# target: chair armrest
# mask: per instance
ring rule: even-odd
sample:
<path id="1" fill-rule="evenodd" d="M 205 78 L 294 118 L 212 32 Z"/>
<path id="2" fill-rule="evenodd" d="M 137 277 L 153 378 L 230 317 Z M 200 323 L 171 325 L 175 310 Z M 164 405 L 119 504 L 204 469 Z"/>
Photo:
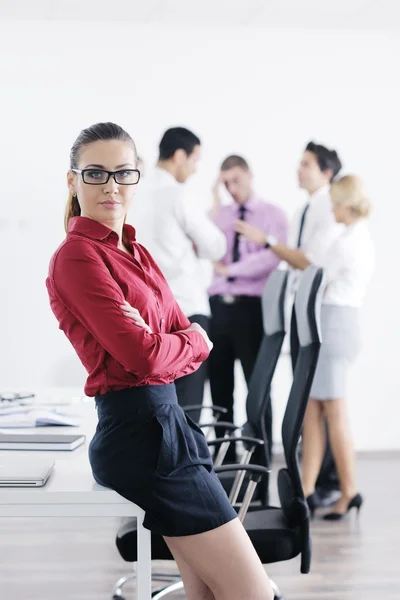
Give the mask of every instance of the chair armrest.
<path id="1" fill-rule="evenodd" d="M 264 444 L 263 440 L 246 436 L 233 436 L 229 437 L 227 436 L 222 438 L 218 438 L 213 440 L 206 440 L 209 447 L 220 446 L 214 459 L 214 465 L 218 466 L 222 465 L 227 452 L 232 442 L 243 442 L 247 453 L 247 456 L 242 464 L 248 464 L 256 446 L 263 446 Z"/>
<path id="2" fill-rule="evenodd" d="M 225 442 L 236 442 L 241 441 L 245 443 L 260 446 L 264 446 L 264 441 L 256 438 L 245 436 L 233 436 L 231 437 L 218 438 L 207 442 L 208 446 L 213 446 L 221 444 Z"/>
<path id="3" fill-rule="evenodd" d="M 240 478 L 240 487 L 246 472 L 251 476 L 241 505 L 238 513 L 238 517 L 241 522 L 243 522 L 251 502 L 253 498 L 256 487 L 263 477 L 267 477 L 271 471 L 264 467 L 257 465 L 250 465 L 225 465 L 219 466 L 214 469 L 217 474 L 231 471 L 236 472 L 236 476 Z M 238 474 L 242 471 L 242 475 Z"/>
<path id="4" fill-rule="evenodd" d="M 250 465 L 230 464 L 219 466 L 214 468 L 214 470 L 217 474 L 219 473 L 245 471 L 250 473 L 250 479 L 259 481 L 263 478 L 266 477 L 271 473 L 271 469 L 258 465 Z"/>
<path id="5" fill-rule="evenodd" d="M 220 406 L 215 405 L 209 406 L 205 406 L 201 404 L 197 405 L 188 405 L 183 407 L 184 412 L 191 412 L 206 409 L 218 414 L 225 414 L 229 411 L 225 408 Z"/>
<path id="6" fill-rule="evenodd" d="M 217 422 L 207 423 L 198 423 L 199 428 L 200 427 L 224 427 L 224 428 L 232 431 L 240 429 L 242 429 L 243 426 L 234 425 L 233 423 L 221 421 L 215 421 Z"/>

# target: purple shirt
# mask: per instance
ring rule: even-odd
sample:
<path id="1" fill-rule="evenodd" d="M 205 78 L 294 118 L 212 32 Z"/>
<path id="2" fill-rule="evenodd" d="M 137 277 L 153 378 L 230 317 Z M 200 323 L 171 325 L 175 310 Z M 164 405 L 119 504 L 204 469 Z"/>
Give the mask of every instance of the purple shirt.
<path id="1" fill-rule="evenodd" d="M 218 215 L 214 220 L 217 226 L 225 233 L 227 240 L 227 252 L 222 261 L 225 265 L 229 265 L 229 277 L 235 277 L 235 280 L 231 282 L 225 277 L 214 273 L 213 281 L 208 291 L 210 296 L 227 294 L 234 295 L 261 296 L 266 282 L 271 272 L 277 268 L 280 260 L 272 251 L 246 240 L 240 239 L 239 244 L 240 261 L 233 263 L 232 258 L 235 234 L 234 226 L 239 217 L 239 204 L 234 204 L 222 207 Z M 274 205 L 252 197 L 244 205 L 246 209 L 244 217 L 245 221 L 268 234 L 275 236 L 280 243 L 286 244 L 288 227 L 286 215 L 281 209 Z"/>

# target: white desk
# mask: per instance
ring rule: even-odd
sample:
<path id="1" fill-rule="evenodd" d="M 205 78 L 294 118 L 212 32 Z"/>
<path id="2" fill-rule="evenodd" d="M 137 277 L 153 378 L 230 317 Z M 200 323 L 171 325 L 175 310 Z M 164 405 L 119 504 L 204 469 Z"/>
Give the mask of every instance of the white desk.
<path id="1" fill-rule="evenodd" d="M 56 461 L 55 469 L 45 486 L 40 488 L 0 488 L 0 517 L 136 517 L 138 521 L 138 563 L 136 572 L 137 586 L 136 596 L 138 600 L 151 600 L 151 559 L 150 532 L 143 527 L 144 512 L 137 506 L 113 491 L 96 484 L 92 475 L 87 455 L 87 447 L 94 429 L 96 413 L 92 405 L 83 404 L 81 408 L 75 404 L 73 412 L 82 411 L 82 425 L 78 428 L 56 428 L 57 432 L 68 434 L 78 432 L 87 434 L 87 444 L 73 451 L 44 452 L 40 451 L 0 451 L 0 460 L 12 456 L 45 456 Z M 28 431 L 40 433 L 54 431 L 55 428 L 36 428 Z"/>

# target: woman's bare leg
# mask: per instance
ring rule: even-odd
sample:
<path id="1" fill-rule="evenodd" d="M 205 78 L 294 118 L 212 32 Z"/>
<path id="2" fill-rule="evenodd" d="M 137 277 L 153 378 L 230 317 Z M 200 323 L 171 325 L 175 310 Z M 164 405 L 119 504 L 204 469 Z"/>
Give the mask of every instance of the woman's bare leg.
<path id="1" fill-rule="evenodd" d="M 211 531 L 196 535 L 181 537 L 168 537 L 164 538 L 176 561 L 184 582 L 187 595 L 190 600 L 273 600 L 274 596 L 268 577 L 242 524 L 237 518 L 228 523 Z M 203 582 L 204 587 L 198 582 Z"/>
<path id="2" fill-rule="evenodd" d="M 315 485 L 321 468 L 326 447 L 326 438 L 323 415 L 323 409 L 322 402 L 313 398 L 309 398 L 304 421 L 302 436 L 302 483 L 305 496 L 307 497 L 315 491 Z"/>
<path id="3" fill-rule="evenodd" d="M 176 563 L 185 588 L 185 594 L 188 600 L 215 600 L 215 596 L 210 589 L 196 573 L 194 569 L 190 566 L 179 552 L 175 549 L 174 558 Z M 170 547 L 169 542 L 170 538 L 164 538 L 166 542 Z"/>
<path id="4" fill-rule="evenodd" d="M 342 398 L 324 401 L 324 409 L 328 424 L 328 429 L 330 444 L 338 473 L 341 491 L 342 495 L 336 504 L 334 510 L 337 512 L 346 512 L 348 502 L 357 494 L 355 479 L 355 460 L 353 444 L 347 413 L 346 400 Z"/>

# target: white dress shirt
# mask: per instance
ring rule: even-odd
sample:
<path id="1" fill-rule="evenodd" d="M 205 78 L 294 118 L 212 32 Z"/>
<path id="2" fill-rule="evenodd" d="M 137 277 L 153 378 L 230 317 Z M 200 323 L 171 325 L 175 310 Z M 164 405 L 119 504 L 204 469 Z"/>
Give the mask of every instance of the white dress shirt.
<path id="1" fill-rule="evenodd" d="M 291 221 L 289 229 L 289 247 L 297 248 L 302 217 L 307 204 L 308 208 L 305 217 L 301 240 L 300 249 L 312 264 L 322 266 L 323 259 L 328 249 L 344 230 L 344 226 L 337 223 L 332 210 L 332 203 L 330 195 L 330 184 L 322 187 L 309 196 L 309 201 L 297 211 Z M 285 319 L 287 332 L 289 331 L 294 297 L 299 285 L 303 271 L 291 267 L 282 261 L 280 268 L 289 268 L 290 272 L 288 286 L 288 292 L 285 308 Z M 287 345 L 289 342 L 289 336 L 286 337 Z"/>
<path id="2" fill-rule="evenodd" d="M 199 259 L 219 260 L 226 254 L 226 240 L 224 235 L 204 213 L 196 208 L 188 197 L 184 184 L 178 183 L 168 171 L 157 167 L 153 172 L 146 176 L 136 194 L 130 214 L 130 221 L 135 228 L 138 242 L 147 248 L 159 266 L 184 314 L 189 317 L 198 314 L 210 316 L 210 309 L 202 265 Z"/>
<path id="3" fill-rule="evenodd" d="M 302 235 L 300 248 L 311 263 L 321 267 L 321 261 L 327 250 L 338 236 L 340 235 L 344 227 L 336 222 L 332 210 L 332 205 L 330 195 L 330 186 L 326 185 L 318 190 L 309 197 L 309 207 L 306 214 Z M 289 234 L 289 246 L 296 249 L 301 221 L 305 206 L 303 207 L 297 211 L 291 223 Z"/>
<path id="4" fill-rule="evenodd" d="M 323 299 L 323 304 L 351 307 L 360 307 L 375 266 L 375 254 L 374 247 L 367 224 L 364 219 L 360 220 L 347 227 L 341 235 L 333 242 L 323 258 L 322 263 L 327 281 L 327 285 Z"/>

